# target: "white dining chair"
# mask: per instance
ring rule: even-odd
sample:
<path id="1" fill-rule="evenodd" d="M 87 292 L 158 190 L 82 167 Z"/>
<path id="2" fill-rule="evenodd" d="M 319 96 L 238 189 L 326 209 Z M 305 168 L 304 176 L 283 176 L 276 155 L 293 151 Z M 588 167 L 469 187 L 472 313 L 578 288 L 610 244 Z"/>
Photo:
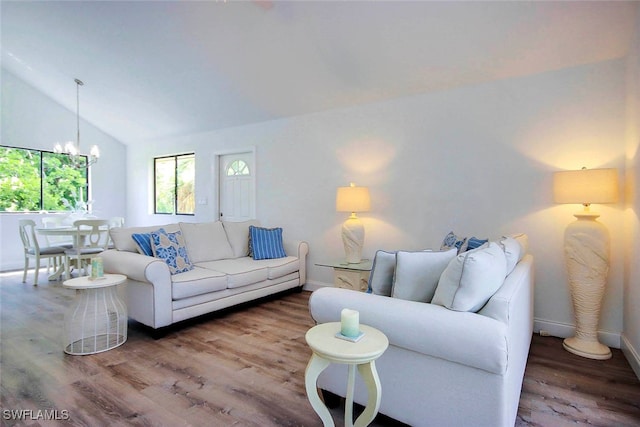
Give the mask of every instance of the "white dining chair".
<path id="1" fill-rule="evenodd" d="M 58 236 L 44 235 L 47 246 L 58 246 L 66 248 L 73 248 L 73 241 L 71 237 L 67 236 Z M 65 217 L 59 216 L 51 216 L 47 217 L 43 217 L 41 221 L 44 228 L 52 228 L 63 227 L 64 225 L 63 221 Z M 63 255 L 59 256 L 61 257 L 51 258 L 48 261 L 47 273 L 52 266 L 56 270 L 62 263 L 64 259 Z"/>
<path id="2" fill-rule="evenodd" d="M 32 220 L 25 219 L 23 220 L 19 220 L 19 231 L 21 239 L 23 243 L 25 260 L 23 278 L 22 283 L 26 282 L 27 271 L 29 268 L 29 262 L 30 258 L 35 258 L 35 268 L 34 285 L 38 285 L 38 280 L 40 265 L 40 261 L 42 258 L 51 259 L 61 259 L 65 254 L 66 248 L 58 246 L 50 246 L 40 247 L 35 231 L 36 223 Z"/>
<path id="3" fill-rule="evenodd" d="M 87 275 L 86 262 L 92 258 L 97 256 L 102 252 L 107 250 L 110 240 L 109 233 L 109 221 L 105 219 L 84 219 L 80 220 L 76 220 L 73 225 L 77 228 L 75 241 L 79 245 L 65 250 L 65 257 L 66 277 L 70 278 L 70 265 L 72 261 L 75 261 L 78 271 L 82 270 L 82 275 Z"/>

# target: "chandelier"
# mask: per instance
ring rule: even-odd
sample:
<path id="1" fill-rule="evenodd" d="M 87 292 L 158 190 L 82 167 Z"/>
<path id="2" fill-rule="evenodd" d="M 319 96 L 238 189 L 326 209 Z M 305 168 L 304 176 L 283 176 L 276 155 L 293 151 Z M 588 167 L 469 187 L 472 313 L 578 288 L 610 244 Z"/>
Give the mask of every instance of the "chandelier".
<path id="1" fill-rule="evenodd" d="M 80 86 L 85 85 L 82 81 L 76 78 L 74 80 L 77 86 L 77 139 L 76 143 L 69 141 L 65 143 L 64 147 L 58 142 L 54 147 L 54 152 L 60 154 L 67 154 L 70 158 L 71 162 L 71 166 L 78 169 L 83 168 L 87 168 L 97 162 L 100 156 L 99 148 L 95 145 L 90 148 L 90 153 L 87 157 L 86 163 L 80 152 L 80 132 L 79 123 L 80 119 L 79 108 L 79 92 Z"/>

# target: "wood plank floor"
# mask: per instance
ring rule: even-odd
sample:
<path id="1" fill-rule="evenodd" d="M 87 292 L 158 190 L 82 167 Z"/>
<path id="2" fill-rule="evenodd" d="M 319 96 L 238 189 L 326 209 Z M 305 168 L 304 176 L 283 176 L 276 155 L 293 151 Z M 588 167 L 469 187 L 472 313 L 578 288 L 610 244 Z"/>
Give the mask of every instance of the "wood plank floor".
<path id="1" fill-rule="evenodd" d="M 307 308 L 309 292 L 288 294 L 189 322 L 158 340 L 151 339 L 148 329 L 130 321 L 128 341 L 120 348 L 90 356 L 68 356 L 62 352 L 61 333 L 65 311 L 75 294 L 55 282 L 47 282 L 43 273 L 39 287 L 21 283 L 21 273 L 0 273 L 0 358 L 0 423 L 9 426 L 321 426 L 320 422 L 307 400 L 304 389 L 304 370 L 311 353 L 304 340 L 304 334 L 313 324 Z M 613 360 L 593 361 L 572 355 L 563 350 L 560 339 L 534 336 L 521 398 L 516 426 L 640 426 L 640 383 L 619 350 L 614 350 Z M 10 410 L 31 410 L 27 420 L 11 420 Z M 380 415 L 373 426 L 397 426 L 402 424 Z M 338 426 L 343 423 L 343 406 L 331 411 Z M 43 419 L 52 416 L 60 419 L 51 421 Z"/>

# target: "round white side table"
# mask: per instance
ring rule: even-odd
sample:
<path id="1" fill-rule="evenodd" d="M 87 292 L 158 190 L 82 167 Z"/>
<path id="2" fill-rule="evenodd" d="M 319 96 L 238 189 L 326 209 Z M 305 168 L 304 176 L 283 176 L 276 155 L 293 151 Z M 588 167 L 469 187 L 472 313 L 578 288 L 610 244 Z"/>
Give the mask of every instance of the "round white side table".
<path id="1" fill-rule="evenodd" d="M 64 323 L 64 352 L 73 355 L 84 355 L 93 354 L 109 350 L 121 345 L 127 340 L 127 325 L 128 319 L 126 306 L 118 296 L 117 291 L 117 285 L 126 282 L 127 276 L 119 274 L 105 274 L 103 278 L 92 280 L 86 276 L 71 279 L 63 282 L 64 287 L 77 290 L 77 295 L 73 305 L 66 311 Z"/>
<path id="2" fill-rule="evenodd" d="M 351 342 L 335 337 L 341 328 L 341 322 L 333 322 L 318 325 L 310 329 L 306 334 L 305 338 L 313 353 L 305 372 L 305 385 L 308 398 L 314 410 L 320 417 L 325 427 L 334 426 L 334 422 L 329 411 L 320 398 L 317 387 L 317 380 L 322 371 L 328 367 L 330 363 L 348 364 L 348 372 L 347 393 L 345 407 L 345 426 L 367 426 L 375 417 L 379 408 L 381 397 L 381 388 L 379 379 L 375 366 L 375 360 L 381 356 L 388 347 L 388 339 L 382 332 L 366 325 L 359 325 L 364 335 L 358 342 Z M 367 387 L 368 393 L 368 400 L 364 411 L 353 425 L 353 398 L 355 382 L 355 370 L 356 366 Z"/>

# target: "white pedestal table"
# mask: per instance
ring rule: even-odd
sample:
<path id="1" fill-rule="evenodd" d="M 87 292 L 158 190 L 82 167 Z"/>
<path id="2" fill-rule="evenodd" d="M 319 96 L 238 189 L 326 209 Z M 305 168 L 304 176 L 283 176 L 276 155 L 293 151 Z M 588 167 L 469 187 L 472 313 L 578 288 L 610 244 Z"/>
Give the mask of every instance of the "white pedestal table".
<path id="1" fill-rule="evenodd" d="M 313 353 L 305 372 L 305 385 L 308 398 L 313 408 L 322 420 L 325 427 L 334 426 L 333 420 L 329 411 L 320 398 L 317 387 L 317 380 L 322 371 L 328 367 L 330 363 L 348 364 L 348 372 L 347 393 L 345 407 L 345 426 L 367 426 L 375 417 L 379 408 L 381 397 L 381 386 L 375 366 L 375 360 L 379 358 L 388 347 L 388 339 L 382 332 L 366 325 L 360 325 L 360 330 L 365 334 L 358 342 L 351 342 L 335 337 L 342 327 L 340 321 L 316 325 L 307 332 L 305 338 Z M 368 393 L 368 399 L 367 404 L 363 412 L 353 425 L 353 400 L 355 381 L 355 372 L 356 366 L 367 387 Z"/>
<path id="2" fill-rule="evenodd" d="M 64 352 L 73 355 L 82 355 L 93 354 L 109 350 L 121 345 L 127 340 L 127 325 L 128 319 L 126 306 L 117 293 L 117 285 L 124 283 L 128 277 L 120 274 L 106 274 L 101 278 L 93 280 L 89 277 L 85 276 L 63 281 L 63 287 L 77 290 L 77 295 L 73 305 L 66 311 L 64 323 Z"/>

